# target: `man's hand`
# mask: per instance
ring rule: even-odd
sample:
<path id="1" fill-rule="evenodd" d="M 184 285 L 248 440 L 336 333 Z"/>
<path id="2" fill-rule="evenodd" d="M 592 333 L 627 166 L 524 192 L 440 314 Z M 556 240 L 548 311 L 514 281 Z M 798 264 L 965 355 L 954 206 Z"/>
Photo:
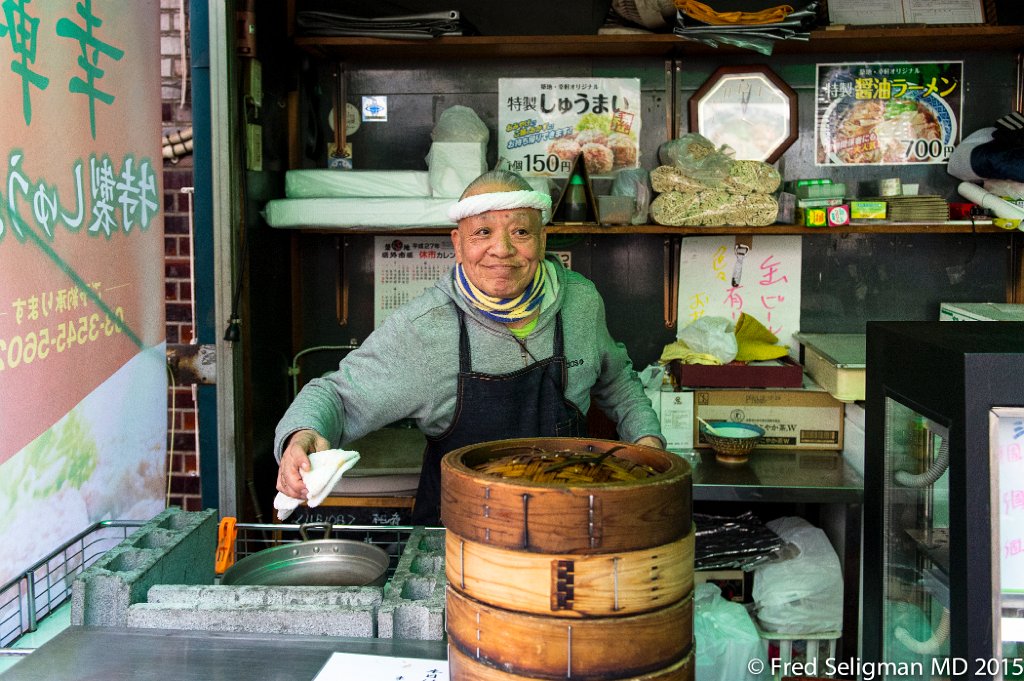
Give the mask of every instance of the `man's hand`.
<path id="1" fill-rule="evenodd" d="M 652 436 L 644 436 L 637 440 L 635 444 L 647 446 L 659 449 L 664 449 L 664 445 L 659 438 Z"/>
<path id="2" fill-rule="evenodd" d="M 277 489 L 288 496 L 299 499 L 307 499 L 308 491 L 300 474 L 300 470 L 306 471 L 310 470 L 309 453 L 330 449 L 330 443 L 318 433 L 309 429 L 297 431 L 290 436 L 281 457 L 277 482 Z"/>

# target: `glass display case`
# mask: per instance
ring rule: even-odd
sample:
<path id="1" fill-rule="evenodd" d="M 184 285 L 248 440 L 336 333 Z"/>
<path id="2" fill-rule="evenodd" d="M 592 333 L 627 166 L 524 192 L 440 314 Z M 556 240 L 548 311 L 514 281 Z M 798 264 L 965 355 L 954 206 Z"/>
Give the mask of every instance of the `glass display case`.
<path id="1" fill-rule="evenodd" d="M 968 677 L 978 679 L 1024 678 L 1024 466 L 1024 323 L 878 322 L 867 325 L 867 415 L 864 520 L 864 586 L 861 671 L 863 678 L 929 680 Z"/>

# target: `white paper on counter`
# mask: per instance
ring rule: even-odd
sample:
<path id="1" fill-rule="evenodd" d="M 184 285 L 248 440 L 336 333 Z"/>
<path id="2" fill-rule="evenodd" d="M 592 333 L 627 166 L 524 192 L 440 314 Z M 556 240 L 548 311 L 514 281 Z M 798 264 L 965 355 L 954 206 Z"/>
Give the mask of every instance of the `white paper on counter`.
<path id="1" fill-rule="evenodd" d="M 694 447 L 694 397 L 692 392 L 663 392 L 660 396 L 659 415 L 662 433 L 666 439 L 666 449 L 677 452 L 689 450 Z"/>
<path id="2" fill-rule="evenodd" d="M 798 236 L 700 236 L 683 238 L 680 259 L 677 336 L 687 325 L 703 316 L 725 317 L 735 323 L 743 312 L 751 315 L 778 337 L 780 344 L 789 345 L 791 357 L 798 357 L 799 347 L 792 335 L 799 331 L 800 318 L 802 238 Z M 744 253 L 736 247 L 743 240 L 749 240 L 750 248 Z"/>
<path id="3" fill-rule="evenodd" d="M 446 681 L 449 677 L 448 660 L 439 660 L 335 652 L 312 681 Z"/>

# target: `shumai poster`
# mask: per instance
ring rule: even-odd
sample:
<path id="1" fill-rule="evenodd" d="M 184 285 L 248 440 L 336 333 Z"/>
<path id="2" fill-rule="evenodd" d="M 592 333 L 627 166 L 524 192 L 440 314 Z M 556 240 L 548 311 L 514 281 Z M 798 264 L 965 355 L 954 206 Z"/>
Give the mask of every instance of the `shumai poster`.
<path id="1" fill-rule="evenodd" d="M 640 79 L 631 78 L 499 78 L 498 154 L 501 167 L 529 176 L 567 177 L 576 158 L 582 156 L 589 176 L 609 176 L 618 169 L 639 167 L 639 146 L 641 123 L 641 100 Z"/>
<path id="2" fill-rule="evenodd" d="M 163 306 L 163 250 L 159 0 L 9 0 L 0 4 L 0 303 L 0 547 L 0 587 L 93 522 L 104 519 L 148 519 L 163 509 L 167 426 L 165 337 Z"/>
<path id="3" fill-rule="evenodd" d="M 821 64 L 817 66 L 815 140 L 816 146 L 816 164 L 825 166 L 858 165 L 946 164 L 955 146 L 959 143 L 963 82 L 963 62 L 894 62 Z"/>

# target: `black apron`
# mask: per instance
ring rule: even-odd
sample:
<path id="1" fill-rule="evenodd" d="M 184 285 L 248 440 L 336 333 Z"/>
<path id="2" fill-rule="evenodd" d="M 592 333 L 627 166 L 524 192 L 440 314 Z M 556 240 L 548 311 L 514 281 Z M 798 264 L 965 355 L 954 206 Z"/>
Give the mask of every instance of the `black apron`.
<path id="1" fill-rule="evenodd" d="M 529 437 L 582 437 L 586 435 L 586 419 L 578 407 L 566 399 L 564 393 L 567 380 L 567 362 L 565 357 L 561 314 L 557 314 L 554 344 L 552 356 L 510 373 L 495 375 L 473 372 L 469 341 L 465 323 L 465 313 L 458 308 L 460 331 L 459 347 L 460 367 L 455 417 L 449 428 L 439 436 L 428 438 L 411 522 L 415 525 L 435 526 L 440 524 L 440 461 L 446 453 L 462 447 L 494 440 Z"/>

